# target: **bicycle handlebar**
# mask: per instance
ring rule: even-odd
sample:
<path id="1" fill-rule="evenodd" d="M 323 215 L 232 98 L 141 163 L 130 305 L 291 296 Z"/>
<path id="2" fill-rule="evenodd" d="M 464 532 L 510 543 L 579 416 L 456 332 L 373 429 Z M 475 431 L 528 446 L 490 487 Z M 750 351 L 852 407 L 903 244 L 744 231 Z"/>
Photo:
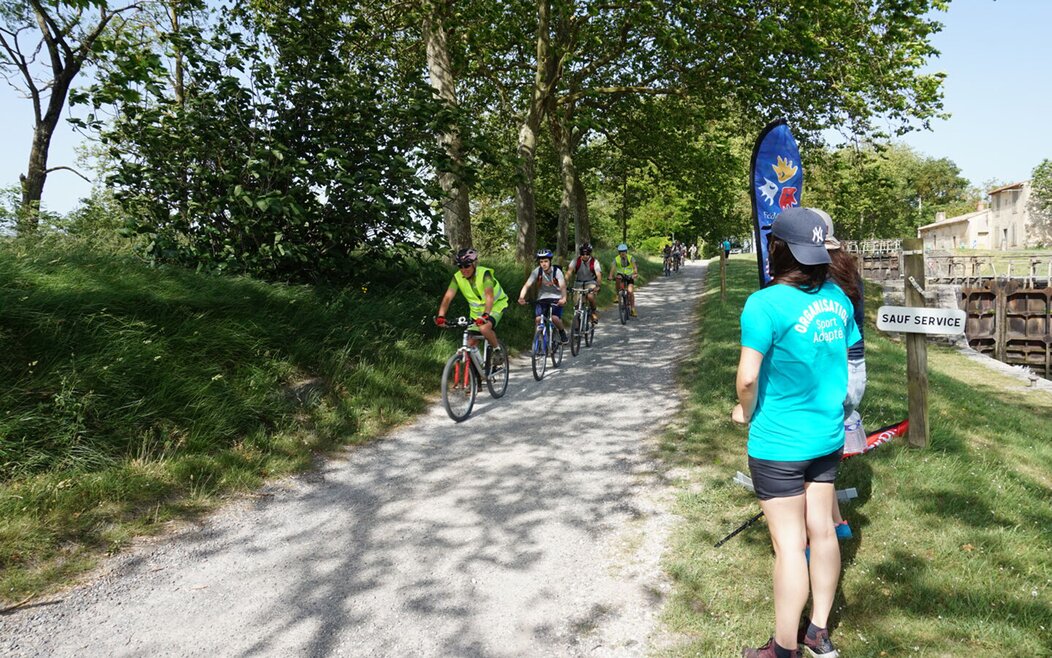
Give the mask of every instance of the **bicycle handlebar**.
<path id="1" fill-rule="evenodd" d="M 447 319 L 445 325 L 435 325 L 442 329 L 461 329 L 475 324 L 468 317 L 461 316 L 455 319 Z M 436 320 L 438 316 L 434 316 L 432 320 Z"/>

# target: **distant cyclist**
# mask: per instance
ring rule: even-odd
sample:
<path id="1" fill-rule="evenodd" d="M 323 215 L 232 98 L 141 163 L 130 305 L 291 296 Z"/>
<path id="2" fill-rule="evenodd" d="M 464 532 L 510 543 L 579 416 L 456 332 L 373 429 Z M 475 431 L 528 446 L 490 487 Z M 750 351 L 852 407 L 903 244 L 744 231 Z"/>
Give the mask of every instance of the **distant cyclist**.
<path id="1" fill-rule="evenodd" d="M 454 258 L 457 269 L 441 301 L 435 323 L 443 327 L 446 323 L 445 313 L 458 291 L 468 300 L 470 316 L 477 326 L 478 330 L 492 348 L 495 365 L 503 365 L 504 357 L 495 332 L 495 328 L 508 304 L 508 297 L 496 279 L 492 269 L 477 265 L 478 255 L 474 249 L 461 249 Z"/>
<path id="2" fill-rule="evenodd" d="M 598 315 L 596 311 L 596 294 L 601 286 L 601 267 L 597 260 L 593 258 L 592 253 L 593 249 L 590 243 L 585 243 L 579 247 L 579 255 L 570 268 L 570 274 L 573 278 L 575 286 L 590 288 L 586 295 L 589 306 L 592 323 L 598 324 Z"/>
<path id="3" fill-rule="evenodd" d="M 666 276 L 671 270 L 672 268 L 672 245 L 666 245 L 663 249 L 663 265 Z"/>
<path id="4" fill-rule="evenodd" d="M 618 253 L 613 262 L 609 278 L 612 282 L 616 278 L 622 279 L 628 293 L 628 299 L 631 311 L 631 316 L 636 317 L 637 315 L 634 296 L 634 283 L 638 275 L 638 267 L 636 261 L 628 252 L 628 246 L 624 243 L 620 243 L 617 248 Z"/>
<path id="5" fill-rule="evenodd" d="M 538 291 L 535 307 L 535 322 L 539 324 L 543 316 L 550 307 L 553 322 L 558 329 L 561 342 L 568 343 L 568 338 L 561 317 L 563 309 L 567 300 L 567 290 L 565 277 L 561 269 L 552 263 L 553 255 L 552 251 L 548 249 L 537 251 L 536 258 L 538 265 L 531 273 L 521 289 L 518 300 L 520 305 L 526 304 L 525 296 L 530 286 L 538 284 Z"/>

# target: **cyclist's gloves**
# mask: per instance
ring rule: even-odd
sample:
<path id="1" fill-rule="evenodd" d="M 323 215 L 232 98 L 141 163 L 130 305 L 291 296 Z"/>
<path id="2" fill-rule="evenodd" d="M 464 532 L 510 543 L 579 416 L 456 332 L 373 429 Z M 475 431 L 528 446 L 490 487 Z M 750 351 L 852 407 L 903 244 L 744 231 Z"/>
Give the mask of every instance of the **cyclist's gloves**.
<path id="1" fill-rule="evenodd" d="M 437 316 L 434 321 L 436 325 L 440 327 L 444 327 L 446 324 L 446 318 L 443 316 Z"/>
<path id="2" fill-rule="evenodd" d="M 488 313 L 484 313 L 484 314 L 475 320 L 475 324 L 479 326 L 486 324 L 490 320 L 490 316 Z"/>

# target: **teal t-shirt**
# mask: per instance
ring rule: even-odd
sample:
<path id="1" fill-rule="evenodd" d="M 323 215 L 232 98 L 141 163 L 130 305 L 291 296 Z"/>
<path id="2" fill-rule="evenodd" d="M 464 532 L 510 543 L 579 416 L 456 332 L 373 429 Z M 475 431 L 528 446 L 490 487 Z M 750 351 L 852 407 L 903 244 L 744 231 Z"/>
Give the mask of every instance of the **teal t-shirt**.
<path id="1" fill-rule="evenodd" d="M 853 304 L 839 287 L 827 281 L 819 291 L 808 293 L 789 285 L 775 284 L 754 293 L 748 298 L 741 315 L 741 344 L 764 354 L 759 378 L 757 406 L 750 423 L 748 454 L 753 458 L 778 461 L 801 461 L 827 455 L 844 444 L 843 405 L 847 389 L 847 348 L 861 338 L 853 316 Z"/>

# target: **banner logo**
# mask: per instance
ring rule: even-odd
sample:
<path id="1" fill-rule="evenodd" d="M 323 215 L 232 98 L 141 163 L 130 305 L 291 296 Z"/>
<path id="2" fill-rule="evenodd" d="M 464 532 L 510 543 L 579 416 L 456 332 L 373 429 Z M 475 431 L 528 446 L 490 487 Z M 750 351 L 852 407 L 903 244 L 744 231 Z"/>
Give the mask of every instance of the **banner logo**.
<path id="1" fill-rule="evenodd" d="M 761 288 L 769 281 L 767 242 L 771 226 L 777 216 L 787 208 L 801 205 L 802 200 L 803 170 L 797 145 L 785 121 L 780 119 L 768 124 L 760 134 L 754 147 L 751 172 L 751 194 L 754 219 L 754 247 L 757 254 Z"/>

